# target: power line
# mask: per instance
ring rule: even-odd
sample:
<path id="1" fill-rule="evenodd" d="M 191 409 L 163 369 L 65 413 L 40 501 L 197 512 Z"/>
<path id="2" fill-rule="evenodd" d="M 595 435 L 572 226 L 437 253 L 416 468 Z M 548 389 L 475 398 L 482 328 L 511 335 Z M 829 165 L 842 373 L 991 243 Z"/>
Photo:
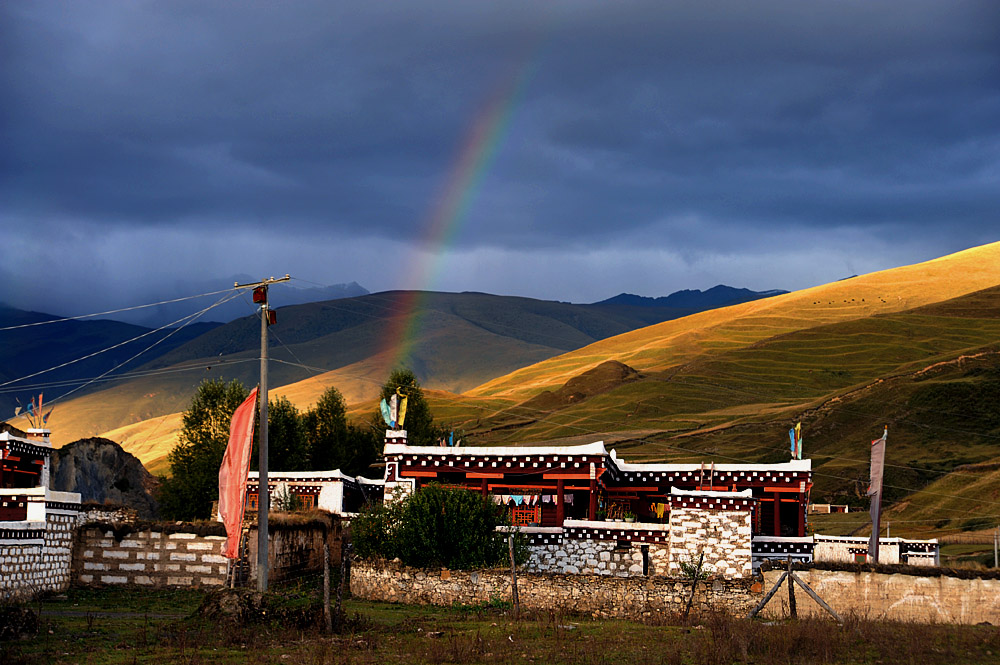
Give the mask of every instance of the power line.
<path id="1" fill-rule="evenodd" d="M 0 327 L 0 332 L 17 329 L 26 328 L 62 322 L 90 318 L 112 314 L 169 304 L 224 293 L 233 289 L 226 289 L 206 293 L 139 305 L 89 314 L 66 317 L 56 319 L 16 325 L 4 327 Z"/>
<path id="2" fill-rule="evenodd" d="M 180 364 L 164 368 L 144 370 L 135 370 L 118 374 L 112 377 L 87 377 L 31 384 L 19 387 L 9 387 L 0 389 L 0 394 L 7 394 L 31 390 L 42 390 L 50 388 L 68 387 L 90 382 L 104 383 L 156 376 L 173 374 L 206 369 L 206 365 L 203 361 L 195 364 Z M 224 359 L 211 361 L 211 367 L 235 365 L 250 362 L 258 362 L 259 358 L 245 358 L 241 359 Z"/>
<path id="3" fill-rule="evenodd" d="M 46 369 L 38 371 L 16 379 L 9 380 L 0 384 L 0 388 L 62 368 L 88 359 L 123 346 L 164 330 L 206 312 L 214 307 L 226 302 L 229 298 L 225 298 L 193 315 L 189 315 L 156 329 L 150 330 L 132 338 L 67 362 L 62 363 Z"/>
<path id="4" fill-rule="evenodd" d="M 159 340 L 155 340 L 151 345 L 90 381 L 87 382 L 54 399 L 50 403 L 61 400 L 93 383 L 93 382 L 106 376 L 153 348 L 181 330 L 189 324 L 215 307 L 233 299 L 236 295 L 224 297 L 215 303 L 175 323 L 184 320 L 184 323 Z"/>

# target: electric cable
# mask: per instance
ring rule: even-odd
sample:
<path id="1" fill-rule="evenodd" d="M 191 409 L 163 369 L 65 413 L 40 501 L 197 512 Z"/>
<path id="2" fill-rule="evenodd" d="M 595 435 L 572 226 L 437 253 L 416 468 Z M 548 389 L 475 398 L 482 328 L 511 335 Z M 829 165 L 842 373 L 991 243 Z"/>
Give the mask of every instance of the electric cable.
<path id="1" fill-rule="evenodd" d="M 77 320 L 142 309 L 161 305 L 174 303 L 224 293 L 233 289 L 224 289 L 200 294 L 145 304 L 110 310 L 96 313 L 66 317 L 49 320 L 3 327 L 0 327 L 0 332 L 5 331 L 32 327 L 68 321 Z"/>

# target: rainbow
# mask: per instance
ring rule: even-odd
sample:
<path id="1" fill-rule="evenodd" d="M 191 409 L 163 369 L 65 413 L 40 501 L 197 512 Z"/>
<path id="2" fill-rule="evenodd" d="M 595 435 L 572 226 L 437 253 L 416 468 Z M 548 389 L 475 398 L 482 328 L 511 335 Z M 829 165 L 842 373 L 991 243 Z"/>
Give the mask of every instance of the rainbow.
<path id="1" fill-rule="evenodd" d="M 390 319 L 382 356 L 389 370 L 405 365 L 409 360 L 422 323 L 421 305 L 434 287 L 444 263 L 441 250 L 452 244 L 500 145 L 533 71 L 532 59 L 527 52 L 515 68 L 503 79 L 473 123 L 452 167 L 442 195 L 437 198 L 423 226 L 425 230 L 419 245 L 422 251 L 414 259 L 403 282 L 408 288 L 398 302 L 399 314 Z"/>

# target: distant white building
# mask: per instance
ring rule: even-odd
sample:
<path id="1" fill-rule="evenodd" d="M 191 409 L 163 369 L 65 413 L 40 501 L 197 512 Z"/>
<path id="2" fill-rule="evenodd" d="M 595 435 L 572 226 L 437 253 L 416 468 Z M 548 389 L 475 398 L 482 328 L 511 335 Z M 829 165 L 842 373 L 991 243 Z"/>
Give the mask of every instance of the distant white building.
<path id="1" fill-rule="evenodd" d="M 339 469 L 327 471 L 268 472 L 268 490 L 273 510 L 275 497 L 292 496 L 297 498 L 300 506 L 306 510 L 316 508 L 344 516 L 354 516 L 366 505 L 382 502 L 384 481 L 345 475 Z M 259 472 L 250 471 L 247 482 L 247 513 L 258 511 L 259 485 Z"/>

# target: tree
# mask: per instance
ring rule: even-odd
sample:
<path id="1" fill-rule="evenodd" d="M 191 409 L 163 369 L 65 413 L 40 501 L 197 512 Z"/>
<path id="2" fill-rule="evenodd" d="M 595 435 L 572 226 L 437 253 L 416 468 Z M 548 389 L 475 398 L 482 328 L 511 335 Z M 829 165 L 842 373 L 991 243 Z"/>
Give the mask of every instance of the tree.
<path id="1" fill-rule="evenodd" d="M 268 413 L 268 469 L 275 471 L 300 471 L 309 469 L 310 443 L 303 419 L 294 405 L 285 396 L 273 401 L 269 400 Z"/>
<path id="2" fill-rule="evenodd" d="M 405 565 L 421 567 L 444 566 L 455 570 L 500 565 L 509 559 L 506 536 L 496 528 L 509 525 L 506 510 L 475 491 L 459 488 L 450 488 L 431 482 L 404 499 L 370 507 L 351 521 L 352 541 L 359 556 L 364 558 L 379 557 L 390 559 L 399 557 Z M 527 540 L 523 533 L 515 532 L 515 561 L 523 564 L 528 558 Z"/>
<path id="3" fill-rule="evenodd" d="M 346 405 L 340 392 L 334 387 L 330 387 L 319 399 L 315 408 L 304 415 L 303 420 L 311 450 L 310 469 L 315 470 L 339 469 L 344 473 L 352 476 L 369 474 L 371 465 L 377 460 L 380 452 L 378 438 L 371 428 L 359 428 L 348 424 L 346 416 Z"/>
<path id="4" fill-rule="evenodd" d="M 411 370 L 403 368 L 393 370 L 388 379 L 381 389 L 380 398 L 388 400 L 399 388 L 400 393 L 407 396 L 407 408 L 403 427 L 407 432 L 407 438 L 409 445 L 424 446 L 436 445 L 440 434 L 433 424 L 433 418 L 419 383 Z M 384 429 L 384 420 L 378 411 L 375 416 L 376 430 Z"/>
<path id="5" fill-rule="evenodd" d="M 163 481 L 160 492 L 161 509 L 168 518 L 186 520 L 210 517 L 212 503 L 218 498 L 218 476 L 221 463 L 229 438 L 230 425 L 233 412 L 249 396 L 249 390 L 237 379 L 227 384 L 221 380 L 205 380 L 198 388 L 189 407 L 182 416 L 182 427 L 177 446 L 167 455 L 172 475 Z"/>
<path id="6" fill-rule="evenodd" d="M 346 416 L 346 405 L 342 395 L 335 387 L 330 387 L 321 395 L 314 408 L 305 414 L 305 425 L 311 444 L 311 469 L 318 470 L 343 469 L 348 456 L 347 451 L 348 426 Z"/>

